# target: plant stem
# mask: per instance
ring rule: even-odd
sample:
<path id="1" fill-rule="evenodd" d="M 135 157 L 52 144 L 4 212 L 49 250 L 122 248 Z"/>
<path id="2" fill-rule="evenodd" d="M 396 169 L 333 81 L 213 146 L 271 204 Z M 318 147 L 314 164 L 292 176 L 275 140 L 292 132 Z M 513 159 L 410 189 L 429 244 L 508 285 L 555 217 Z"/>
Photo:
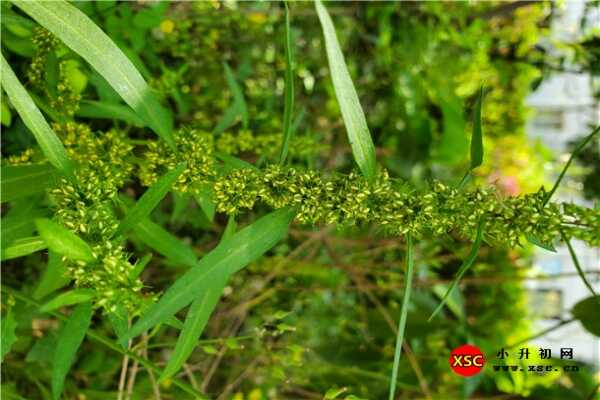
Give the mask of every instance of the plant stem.
<path id="1" fill-rule="evenodd" d="M 400 317 L 398 327 L 398 331 L 396 340 L 394 360 L 392 374 L 390 381 L 390 387 L 389 400 L 393 400 L 395 395 L 396 384 L 402 345 L 405 329 L 412 284 L 413 268 L 413 243 L 410 231 L 407 235 L 406 273 L 406 280 L 405 291 L 402 304 Z"/>

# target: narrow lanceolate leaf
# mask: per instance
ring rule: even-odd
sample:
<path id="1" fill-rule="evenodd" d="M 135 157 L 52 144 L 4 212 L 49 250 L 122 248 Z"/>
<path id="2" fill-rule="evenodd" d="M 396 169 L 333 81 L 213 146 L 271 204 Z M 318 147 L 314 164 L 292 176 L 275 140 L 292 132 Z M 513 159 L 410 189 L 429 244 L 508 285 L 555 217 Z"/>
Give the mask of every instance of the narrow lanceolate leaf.
<path id="1" fill-rule="evenodd" d="M 159 225 L 151 221 L 147 218 L 145 218 L 135 226 L 132 230 L 136 237 L 148 246 L 162 255 L 166 257 L 175 263 L 191 267 L 195 266 L 197 262 L 197 258 L 193 250 L 187 245 L 174 236 Z"/>
<path id="2" fill-rule="evenodd" d="M 39 299 L 66 285 L 71 279 L 67 276 L 67 269 L 62 260 L 62 256 L 52 251 L 49 251 L 48 258 L 48 264 L 39 282 L 33 295 L 34 299 Z"/>
<path id="3" fill-rule="evenodd" d="M 237 82 L 236 78 L 231 69 L 227 63 L 223 63 L 225 74 L 227 84 L 232 93 L 234 102 L 241 117 L 244 128 L 248 127 L 248 113 L 247 108 L 242 89 Z"/>
<path id="4" fill-rule="evenodd" d="M 162 138 L 173 147 L 175 146 L 171 131 L 172 127 L 172 118 L 169 112 L 161 106 L 142 76 L 127 57 L 98 26 L 81 11 L 65 0 L 48 2 L 14 1 L 16 5 L 40 24 L 54 34 L 76 53 L 86 60 L 114 89 L 137 114 L 149 126 Z"/>
<path id="5" fill-rule="evenodd" d="M 560 230 L 561 237 L 567 246 L 569 252 L 572 259 L 574 265 L 578 273 L 584 284 L 589 290 L 593 296 L 597 295 L 594 289 L 590 283 L 587 279 L 583 270 L 580 264 L 576 254 L 568 238 L 562 230 Z"/>
<path id="6" fill-rule="evenodd" d="M 82 343 L 91 322 L 93 311 L 91 303 L 82 303 L 76 307 L 63 327 L 60 331 L 53 358 L 51 383 L 53 399 L 57 400 L 60 399 L 64 384 L 65 379 L 75 359 L 77 351 Z"/>
<path id="7" fill-rule="evenodd" d="M 405 288 L 399 322 L 395 348 L 395 353 L 392 374 L 390 382 L 389 400 L 393 400 L 395 395 L 396 383 L 402 346 L 410 300 L 413 272 L 413 246 L 412 235 L 409 233 L 407 237 L 406 272 L 405 277 Z"/>
<path id="8" fill-rule="evenodd" d="M 169 378 L 178 372 L 195 348 L 200 337 L 211 315 L 217 304 L 228 279 L 222 279 L 213 282 L 205 288 L 198 298 L 192 302 L 185 320 L 183 328 L 179 336 L 172 354 L 160 378 L 161 381 Z"/>
<path id="9" fill-rule="evenodd" d="M 11 308 L 6 313 L 5 317 L 1 321 L 0 351 L 0 361 L 3 361 L 5 356 L 11 349 L 12 345 L 16 342 L 17 338 L 15 331 L 16 331 L 17 324 Z"/>
<path id="10" fill-rule="evenodd" d="M 163 176 L 141 196 L 135 205 L 127 214 L 116 230 L 115 236 L 123 233 L 127 230 L 133 227 L 150 215 L 152 211 L 170 190 L 173 184 L 174 184 L 185 168 L 185 163 L 180 163 L 174 170 L 170 171 Z"/>
<path id="11" fill-rule="evenodd" d="M 338 102 L 344 122 L 354 158 L 363 174 L 368 179 L 372 179 L 376 172 L 376 164 L 375 149 L 360 102 L 345 62 L 344 57 L 339 45 L 333 23 L 326 9 L 319 0 L 315 2 L 318 16 L 323 30 L 330 73 Z"/>
<path id="12" fill-rule="evenodd" d="M 287 2 L 284 2 L 285 8 L 285 55 L 286 59 L 285 82 L 285 98 L 283 122 L 283 140 L 279 160 L 280 164 L 284 164 L 288 153 L 289 144 L 292 134 L 292 117 L 294 101 L 293 59 L 291 33 L 289 8 L 288 7 Z"/>
<path id="13" fill-rule="evenodd" d="M 2 248 L 0 257 L 2 261 L 6 260 L 20 257 L 28 255 L 47 248 L 47 244 L 42 237 L 37 236 L 35 237 L 30 237 L 18 239 L 14 241 L 6 247 Z"/>
<path id="14" fill-rule="evenodd" d="M 76 116 L 83 117 L 101 119 L 109 119 L 120 120 L 136 126 L 144 126 L 145 124 L 143 120 L 130 108 L 125 105 L 99 101 L 83 100 L 76 112 Z"/>
<path id="15" fill-rule="evenodd" d="M 477 256 L 483 238 L 484 224 L 483 218 L 479 222 L 476 235 L 476 238 L 467 257 L 463 262 L 458 271 L 456 277 L 450 285 L 447 291 L 441 300 L 440 303 L 429 318 L 428 321 L 431 321 L 441 310 L 445 304 L 453 290 L 454 290 L 466 272 L 474 262 Z"/>
<path id="16" fill-rule="evenodd" d="M 6 166 L 2 168 L 2 175 L 0 181 L 1 185 L 1 201 L 5 202 L 27 196 L 44 191 L 48 187 L 55 181 L 56 171 L 50 164 L 31 164 L 25 165 Z"/>
<path id="17" fill-rule="evenodd" d="M 46 312 L 55 310 L 61 307 L 82 303 L 91 300 L 94 296 L 94 290 L 90 289 L 75 289 L 58 295 L 48 302 L 39 308 L 41 312 Z"/>
<path id="18" fill-rule="evenodd" d="M 202 286 L 207 287 L 229 276 L 247 265 L 265 253 L 284 237 L 295 214 L 295 210 L 284 208 L 273 212 L 259 219 L 249 226 L 241 230 L 228 239 L 223 241 L 203 258 L 197 265 L 182 276 L 169 288 L 156 304 L 152 305 L 146 312 L 135 324 L 123 340 L 127 340 L 136 336 L 158 324 L 163 322 L 197 298 L 202 294 Z"/>
<path id="19" fill-rule="evenodd" d="M 3 56 L 0 56 L 2 61 L 1 78 L 2 87 L 6 92 L 11 102 L 22 119 L 26 127 L 31 131 L 42 151 L 50 163 L 62 173 L 71 179 L 74 179 L 72 162 L 68 157 L 62 144 L 50 127 L 26 90 L 21 84 L 8 63 Z"/>
<path id="20" fill-rule="evenodd" d="M 47 219 L 36 219 L 36 226 L 39 233 L 46 243 L 49 249 L 65 256 L 70 259 L 88 262 L 92 262 L 95 258 L 91 249 L 87 243 L 75 234 L 66 228 L 54 222 Z"/>
<path id="21" fill-rule="evenodd" d="M 481 87 L 477 101 L 476 101 L 473 119 L 473 128 L 471 140 L 470 153 L 470 169 L 472 170 L 478 167 L 482 164 L 483 160 L 483 146 L 482 131 L 481 114 L 484 91 L 484 87 Z"/>
<path id="22" fill-rule="evenodd" d="M 577 155 L 592 139 L 600 130 L 600 125 L 593 129 L 593 130 L 585 139 L 581 141 L 579 145 L 575 148 L 560 174 L 552 189 L 548 193 L 543 202 L 543 207 L 547 204 L 560 184 L 563 178 L 571 164 L 574 159 Z"/>

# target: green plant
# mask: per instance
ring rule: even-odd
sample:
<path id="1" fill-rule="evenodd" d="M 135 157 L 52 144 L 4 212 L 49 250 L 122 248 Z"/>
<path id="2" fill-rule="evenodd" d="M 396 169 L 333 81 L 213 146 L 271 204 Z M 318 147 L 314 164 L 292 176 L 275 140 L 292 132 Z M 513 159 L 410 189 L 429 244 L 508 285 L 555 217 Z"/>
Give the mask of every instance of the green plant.
<path id="1" fill-rule="evenodd" d="M 57 117 L 51 127 L 3 57 L 2 83 L 8 99 L 39 144 L 5 163 L 2 182 L 3 199 L 17 209 L 16 201 L 34 194 L 51 203 L 52 215 L 21 214 L 15 222 L 30 227 L 3 247 L 2 259 L 27 256 L 48 248 L 53 262 L 45 286 L 43 298 L 73 281 L 72 288 L 40 304 L 20 292 L 5 286 L 4 293 L 63 320 L 65 316 L 56 309 L 76 304 L 58 338 L 51 381 L 53 398 L 60 398 L 68 371 L 85 334 L 148 367 L 161 382 L 172 381 L 191 396 L 203 398 L 204 394 L 175 377 L 194 349 L 228 282 L 240 271 L 271 250 L 287 235 L 292 220 L 301 225 L 333 225 L 348 230 L 371 225 L 388 238 L 406 237 L 406 275 L 389 395 L 394 398 L 401 351 L 409 313 L 414 246 L 430 237 L 475 238 L 472 248 L 432 315 L 436 315 L 448 302 L 462 276 L 473 265 L 481 245 L 516 247 L 528 240 L 547 247 L 557 240 L 581 239 L 591 245 L 600 245 L 598 210 L 549 201 L 560 179 L 549 193 L 545 191 L 507 198 L 491 187 L 466 187 L 467 177 L 483 162 L 481 91 L 474 112 L 469 171 L 458 185 L 437 181 L 420 188 L 391 175 L 376 163 L 375 148 L 331 20 L 324 5 L 315 3 L 323 30 L 333 86 L 359 172 L 329 172 L 305 165 L 286 165 L 286 158 L 315 154 L 322 146 L 312 138 L 292 136 L 293 82 L 291 24 L 286 11 L 285 101 L 281 134 L 256 134 L 248 129 L 249 109 L 235 72 L 224 62 L 223 73 L 233 98 L 212 132 L 191 126 L 171 130 L 171 116 L 127 56 L 78 9 L 63 1 L 56 6 L 15 1 L 14 4 L 55 35 L 36 33 L 36 50 L 28 77 L 41 96 L 55 96 L 41 87 L 45 64 L 51 63 L 58 39 L 89 64 L 131 108 L 118 104 L 91 111 L 98 119 L 104 116 L 151 128 L 161 138 L 131 135 L 115 126 L 99 135 L 87 125 L 70 119 L 84 104 L 76 96 L 68 99 L 74 106 L 63 111 L 56 103 L 43 112 Z M 181 214 L 192 197 L 199 203 L 203 220 L 215 220 L 215 212 L 228 215 L 227 227 L 217 244 L 198 261 L 196 251 L 154 220 L 158 206 L 170 192 Z M 139 241 L 171 262 L 190 268 L 161 294 L 145 287 L 141 275 L 150 259 L 131 247 Z M 181 329 L 172 354 L 164 370 L 130 349 L 138 335 L 143 343 L 156 335 L 161 324 Z M 89 329 L 93 314 L 98 308 L 109 321 L 119 344 Z M 235 226 L 249 213 L 261 214 L 266 210 L 273 210 L 238 231 Z M 147 187 L 137 200 L 126 194 L 131 181 Z M 260 158 L 254 165 L 234 157 L 243 154 Z M 177 312 L 190 305 L 183 324 L 177 317 Z M 280 334 L 290 328 L 278 321 L 276 329 Z M 69 72 L 65 66 L 60 80 L 66 82 Z M 239 117 L 243 129 L 232 129 Z M 4 322 L 11 329 L 10 313 Z M 101 38 L 91 44 L 89 37 Z"/>

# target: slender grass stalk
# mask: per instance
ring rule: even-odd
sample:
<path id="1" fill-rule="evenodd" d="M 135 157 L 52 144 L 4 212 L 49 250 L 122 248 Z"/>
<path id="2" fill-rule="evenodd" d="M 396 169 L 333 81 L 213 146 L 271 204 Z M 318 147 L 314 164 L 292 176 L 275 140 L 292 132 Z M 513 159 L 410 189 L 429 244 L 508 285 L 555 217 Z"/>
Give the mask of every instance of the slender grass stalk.
<path id="1" fill-rule="evenodd" d="M 597 296 L 596 292 L 587 279 L 571 244 L 568 238 L 564 233 L 563 230 L 560 230 L 561 237 L 567 246 L 569 252 L 574 264 L 577 271 L 585 286 L 589 289 L 593 296 Z"/>
<path id="2" fill-rule="evenodd" d="M 598 125 L 585 139 L 581 141 L 579 145 L 575 148 L 570 157 L 559 176 L 553 187 L 550 191 L 545 198 L 543 202 L 542 207 L 546 205 L 549 201 L 554 193 L 557 189 L 561 182 L 569 167 L 573 160 L 577 155 L 598 132 L 600 132 L 600 125 Z"/>
<path id="3" fill-rule="evenodd" d="M 414 261 L 413 260 L 413 242 L 411 233 L 407 233 L 406 274 L 406 279 L 405 288 L 398 327 L 398 331 L 396 340 L 394 360 L 392 374 L 390 381 L 390 385 L 389 400 L 393 400 L 395 395 L 397 377 L 401 353 L 402 344 L 404 337 L 406 323 L 410 298 L 412 282 Z"/>
<path id="4" fill-rule="evenodd" d="M 285 98 L 283 124 L 283 140 L 279 160 L 280 164 L 284 164 L 288 153 L 289 144 L 293 132 L 292 127 L 292 115 L 294 104 L 294 91 L 293 68 L 292 42 L 291 37 L 290 14 L 287 2 L 284 1 L 285 11 L 285 55 L 286 59 L 285 82 Z"/>

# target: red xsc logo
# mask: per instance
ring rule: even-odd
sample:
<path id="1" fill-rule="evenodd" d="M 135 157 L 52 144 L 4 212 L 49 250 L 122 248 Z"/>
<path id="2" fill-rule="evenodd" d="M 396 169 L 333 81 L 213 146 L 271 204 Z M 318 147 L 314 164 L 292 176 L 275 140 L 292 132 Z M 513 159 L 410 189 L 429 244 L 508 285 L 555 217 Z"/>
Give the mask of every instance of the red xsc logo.
<path id="1" fill-rule="evenodd" d="M 453 371 L 458 374 L 464 376 L 472 376 L 480 372 L 485 363 L 485 357 L 479 348 L 468 344 L 465 344 L 453 350 L 450 355 L 449 362 Z"/>

